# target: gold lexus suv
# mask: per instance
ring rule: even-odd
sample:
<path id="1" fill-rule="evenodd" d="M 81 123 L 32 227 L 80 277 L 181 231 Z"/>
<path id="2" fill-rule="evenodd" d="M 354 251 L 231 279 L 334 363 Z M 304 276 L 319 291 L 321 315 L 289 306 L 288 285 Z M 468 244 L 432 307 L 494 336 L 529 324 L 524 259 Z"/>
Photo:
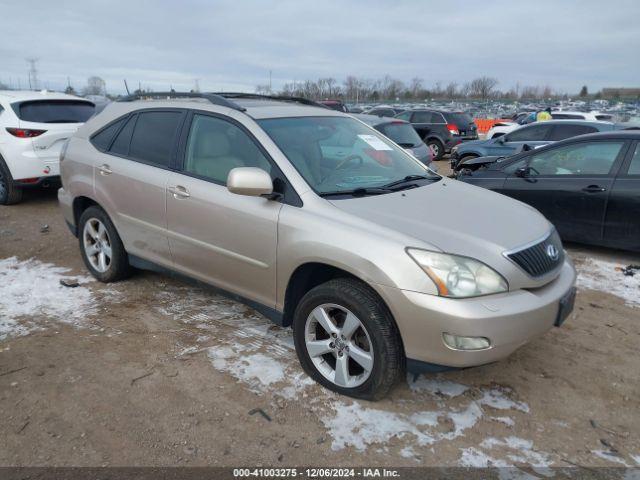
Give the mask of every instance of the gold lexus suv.
<path id="1" fill-rule="evenodd" d="M 293 327 L 297 355 L 305 371 L 322 385 L 345 395 L 374 400 L 384 396 L 404 371 L 429 372 L 484 364 L 502 359 L 533 338 L 562 323 L 573 309 L 575 272 L 552 225 L 534 209 L 496 193 L 439 176 L 393 142 L 355 118 L 299 98 L 233 94 L 182 94 L 170 93 L 116 101 L 78 130 L 61 153 L 60 207 L 71 230 L 78 238 L 81 254 L 90 273 L 103 283 L 126 279 L 133 267 L 174 272 L 207 283 L 256 309 L 279 325 Z"/>

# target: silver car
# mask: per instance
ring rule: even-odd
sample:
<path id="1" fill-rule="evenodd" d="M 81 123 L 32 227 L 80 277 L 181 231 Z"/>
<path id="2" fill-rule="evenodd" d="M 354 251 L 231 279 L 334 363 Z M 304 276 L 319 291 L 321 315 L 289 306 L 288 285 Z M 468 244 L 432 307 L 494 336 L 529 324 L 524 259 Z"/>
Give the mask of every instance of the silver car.
<path id="1" fill-rule="evenodd" d="M 368 399 L 381 399 L 405 372 L 438 371 L 498 361 L 565 319 L 573 307 L 576 274 L 552 225 L 533 208 L 498 194 L 437 175 L 395 143 L 363 123 L 343 113 L 319 107 L 301 99 L 237 94 L 173 94 L 114 102 L 72 136 L 61 156 L 60 206 L 71 231 L 78 237 L 81 253 L 88 270 L 103 283 L 126 279 L 133 267 L 176 272 L 211 285 L 252 306 L 279 325 L 292 327 L 297 353 L 304 370 L 319 383 L 342 394 Z M 442 205 L 456 205 L 455 213 L 446 211 Z"/>

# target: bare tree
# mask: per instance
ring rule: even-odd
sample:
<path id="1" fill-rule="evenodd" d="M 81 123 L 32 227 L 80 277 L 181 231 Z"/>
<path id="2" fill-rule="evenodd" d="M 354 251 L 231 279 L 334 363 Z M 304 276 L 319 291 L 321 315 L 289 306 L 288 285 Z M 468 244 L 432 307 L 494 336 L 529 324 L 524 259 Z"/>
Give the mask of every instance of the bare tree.
<path id="1" fill-rule="evenodd" d="M 473 80 L 470 85 L 471 95 L 474 97 L 484 100 L 488 99 L 499 82 L 496 78 L 483 76 L 484 77 L 479 77 Z"/>
<path id="2" fill-rule="evenodd" d="M 101 77 L 93 76 L 88 78 L 86 87 L 82 90 L 85 95 L 106 95 L 106 86 L 105 82 Z"/>
<path id="3" fill-rule="evenodd" d="M 457 89 L 458 85 L 454 82 L 450 82 L 445 89 L 445 94 L 447 99 L 453 99 L 457 97 Z"/>

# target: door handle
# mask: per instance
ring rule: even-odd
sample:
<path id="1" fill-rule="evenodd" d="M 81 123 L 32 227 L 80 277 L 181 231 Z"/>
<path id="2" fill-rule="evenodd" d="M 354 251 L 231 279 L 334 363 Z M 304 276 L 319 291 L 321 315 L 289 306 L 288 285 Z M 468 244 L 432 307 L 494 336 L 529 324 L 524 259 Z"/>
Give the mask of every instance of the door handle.
<path id="1" fill-rule="evenodd" d="M 582 191 L 588 193 L 592 193 L 605 192 L 607 188 L 601 187 L 598 185 L 590 185 L 582 189 Z"/>
<path id="2" fill-rule="evenodd" d="M 111 174 L 112 172 L 112 171 L 109 166 L 110 165 L 104 164 L 98 167 L 101 175 L 106 176 Z"/>
<path id="3" fill-rule="evenodd" d="M 168 187 L 168 191 L 177 199 L 190 197 L 190 194 L 185 187 L 178 185 L 173 187 Z"/>

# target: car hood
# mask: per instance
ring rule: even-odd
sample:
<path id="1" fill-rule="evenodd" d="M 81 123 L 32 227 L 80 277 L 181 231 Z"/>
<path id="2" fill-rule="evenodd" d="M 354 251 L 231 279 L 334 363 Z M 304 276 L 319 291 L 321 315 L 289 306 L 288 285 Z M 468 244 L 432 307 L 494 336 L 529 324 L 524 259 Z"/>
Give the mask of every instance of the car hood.
<path id="1" fill-rule="evenodd" d="M 465 147 L 482 146 L 488 145 L 494 143 L 494 139 L 484 139 L 486 140 L 481 140 L 465 141 L 464 143 L 460 144 L 459 148 Z"/>
<path id="2" fill-rule="evenodd" d="M 435 246 L 445 252 L 476 258 L 495 268 L 505 264 L 503 252 L 521 247 L 543 238 L 553 229 L 552 225 L 535 209 L 523 203 L 491 191 L 443 177 L 439 182 L 391 194 L 330 201 L 335 207 L 365 220 L 415 239 L 415 244 L 406 246 L 422 247 L 421 242 Z"/>

